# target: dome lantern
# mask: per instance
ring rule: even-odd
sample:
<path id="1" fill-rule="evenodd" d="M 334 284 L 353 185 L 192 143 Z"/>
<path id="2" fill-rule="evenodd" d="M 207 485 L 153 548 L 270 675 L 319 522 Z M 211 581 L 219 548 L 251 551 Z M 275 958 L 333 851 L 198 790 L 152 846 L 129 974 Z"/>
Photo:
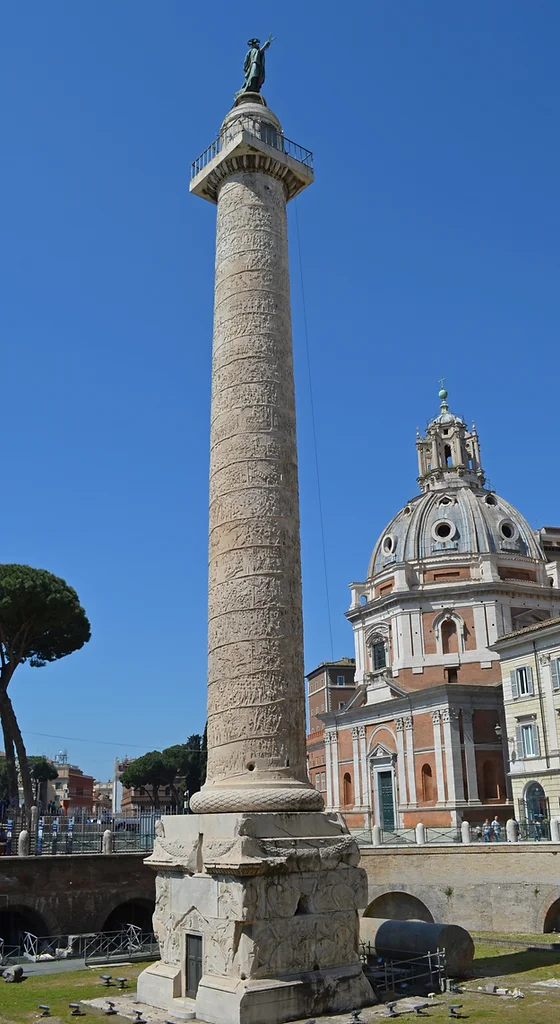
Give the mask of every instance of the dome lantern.
<path id="1" fill-rule="evenodd" d="M 440 414 L 428 424 L 425 437 L 417 435 L 416 447 L 418 452 L 419 470 L 418 484 L 423 492 L 460 485 L 484 487 L 485 476 L 480 463 L 480 449 L 477 432 L 473 426 L 469 431 L 464 420 L 449 411 L 447 390 L 443 386 L 443 377 L 439 393 L 440 403 Z"/>

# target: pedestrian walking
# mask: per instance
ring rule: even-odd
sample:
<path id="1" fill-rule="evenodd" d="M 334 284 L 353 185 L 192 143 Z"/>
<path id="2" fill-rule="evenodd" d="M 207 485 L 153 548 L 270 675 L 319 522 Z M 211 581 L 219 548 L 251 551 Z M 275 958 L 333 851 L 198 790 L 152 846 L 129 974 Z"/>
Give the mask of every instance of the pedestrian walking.
<path id="1" fill-rule="evenodd" d="M 487 817 L 483 824 L 483 832 L 484 842 L 488 843 L 492 841 L 493 837 L 493 833 L 492 826 L 489 819 Z"/>
<path id="2" fill-rule="evenodd" d="M 491 826 L 494 836 L 496 842 L 499 842 L 501 838 L 501 826 L 499 821 L 496 814 L 491 823 Z"/>

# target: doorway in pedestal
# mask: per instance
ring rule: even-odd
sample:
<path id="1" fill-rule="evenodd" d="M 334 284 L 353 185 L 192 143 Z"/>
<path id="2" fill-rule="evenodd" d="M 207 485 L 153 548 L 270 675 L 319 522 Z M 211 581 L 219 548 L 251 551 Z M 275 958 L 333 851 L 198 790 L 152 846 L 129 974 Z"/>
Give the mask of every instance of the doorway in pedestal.
<path id="1" fill-rule="evenodd" d="M 202 974 L 202 935 L 193 933 L 187 933 L 186 940 L 186 968 L 187 996 L 194 999 L 196 997 L 199 984 Z"/>

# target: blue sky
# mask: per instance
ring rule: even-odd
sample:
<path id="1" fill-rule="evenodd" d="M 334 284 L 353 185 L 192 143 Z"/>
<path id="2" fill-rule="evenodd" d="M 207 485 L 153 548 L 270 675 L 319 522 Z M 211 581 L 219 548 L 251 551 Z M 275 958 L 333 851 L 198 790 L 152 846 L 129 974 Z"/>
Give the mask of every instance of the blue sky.
<path id="1" fill-rule="evenodd" d="M 113 3 L 4 4 L 0 16 L 0 88 L 2 96 L 0 296 L 3 462 L 2 559 L 48 568 L 74 584 L 92 621 L 93 638 L 83 651 L 42 670 L 19 669 L 10 689 L 31 753 L 67 747 L 70 759 L 100 777 L 109 777 L 113 757 L 174 743 L 203 728 L 205 715 L 208 432 L 215 209 L 188 194 L 189 164 L 212 140 L 240 82 L 248 36 L 275 34 L 264 93 L 290 138 L 315 151 L 316 183 L 297 200 L 335 657 L 353 653 L 351 630 L 344 617 L 350 580 L 364 579 L 373 543 L 389 519 L 416 491 L 415 429 L 437 412 L 438 377 L 446 375 L 452 409 L 477 423 L 490 484 L 521 509 L 533 527 L 560 523 L 558 472 L 559 197 L 560 7 L 555 0 L 521 0 L 312 2 L 298 7 L 262 2 L 251 15 L 236 4 L 193 5 L 180 1 L 117 0 Z M 320 531 L 294 208 L 289 208 L 302 513 L 306 669 L 331 656 Z"/>

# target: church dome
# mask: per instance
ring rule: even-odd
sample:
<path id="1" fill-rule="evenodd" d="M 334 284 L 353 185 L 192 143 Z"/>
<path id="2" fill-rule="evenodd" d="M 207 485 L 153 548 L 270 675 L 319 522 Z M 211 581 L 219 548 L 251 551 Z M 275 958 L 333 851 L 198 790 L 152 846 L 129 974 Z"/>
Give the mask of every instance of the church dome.
<path id="1" fill-rule="evenodd" d="M 516 508 L 490 490 L 465 486 L 427 491 L 410 501 L 394 518 L 383 532 L 374 550 L 368 573 L 369 577 L 376 575 L 397 562 L 414 561 L 446 553 L 455 554 L 497 553 L 502 552 L 543 560 L 543 553 L 528 523 Z"/>
<path id="2" fill-rule="evenodd" d="M 439 395 L 441 403 L 439 415 L 428 424 L 425 438 L 418 434 L 416 443 L 419 465 L 418 481 L 422 493 L 407 504 L 394 518 L 380 537 L 371 558 L 368 577 L 374 576 L 398 562 L 415 561 L 445 554 L 506 553 L 544 561 L 544 554 L 530 526 L 516 508 L 487 488 L 481 463 L 478 436 L 474 426 L 469 430 L 464 420 L 450 412 L 447 402 L 448 393 L 442 385 Z"/>

